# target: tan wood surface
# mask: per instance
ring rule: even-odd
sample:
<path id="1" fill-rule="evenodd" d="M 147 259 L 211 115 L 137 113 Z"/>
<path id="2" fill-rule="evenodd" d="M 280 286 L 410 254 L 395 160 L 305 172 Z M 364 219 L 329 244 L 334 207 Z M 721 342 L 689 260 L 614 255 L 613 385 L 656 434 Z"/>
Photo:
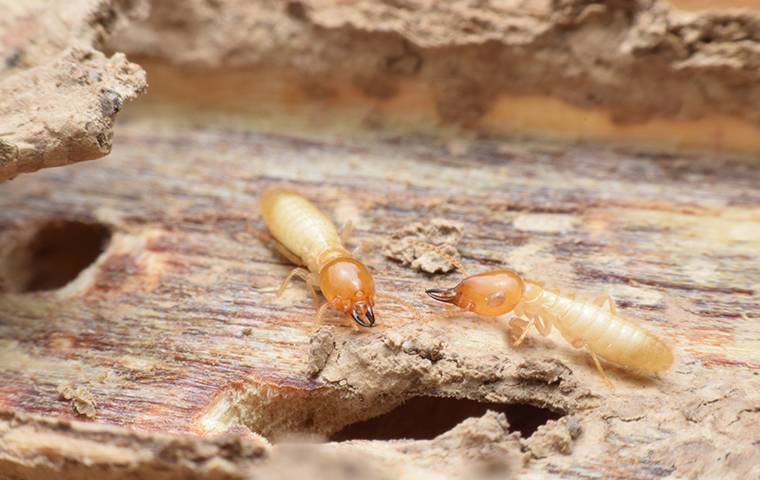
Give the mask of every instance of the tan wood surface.
<path id="1" fill-rule="evenodd" d="M 0 229 L 6 289 L 23 290 L 24 278 L 18 260 L 39 226 L 66 220 L 105 225 L 112 233 L 104 253 L 72 283 L 56 291 L 3 293 L 0 297 L 0 405 L 6 410 L 123 426 L 146 432 L 212 434 L 243 424 L 271 439 L 293 432 L 333 433 L 349 423 L 390 410 L 407 398 L 423 395 L 453 396 L 491 402 L 531 404 L 573 416 L 584 432 L 571 444 L 572 456 L 558 453 L 526 460 L 524 472 L 546 472 L 580 478 L 595 471 L 611 477 L 703 474 L 728 471 L 754 475 L 760 427 L 760 301 L 760 164 L 718 155 L 640 153 L 631 149 L 470 138 L 457 143 L 424 136 L 339 135 L 253 130 L 242 126 L 166 117 L 152 120 L 138 114 L 127 116 L 117 132 L 118 146 L 107 160 L 42 172 L 0 185 Z M 615 390 L 605 388 L 588 358 L 555 335 L 543 340 L 534 333 L 520 349 L 508 346 L 502 322 L 461 315 L 450 317 L 422 297 L 424 287 L 455 284 L 459 274 L 429 277 L 382 257 L 383 243 L 404 226 L 434 218 L 448 219 L 465 225 L 459 249 L 470 271 L 505 265 L 561 288 L 587 293 L 610 292 L 623 312 L 672 342 L 677 356 L 675 368 L 656 379 L 608 367 Z M 264 228 L 257 212 L 257 196 L 265 186 L 286 183 L 313 200 L 340 224 L 350 220 L 356 227 L 351 242 L 376 276 L 377 287 L 414 303 L 427 320 L 417 321 L 395 306 L 379 304 L 381 328 L 357 334 L 337 314 L 329 317 L 336 346 L 311 379 L 306 372 L 314 358 L 313 309 L 303 284 L 295 283 L 280 300 L 271 293 L 291 267 L 255 235 Z M 326 446 L 359 450 L 371 458 L 402 458 L 395 468 L 427 462 L 426 452 L 379 442 Z M 59 392 L 64 387 L 81 388 L 81 409 Z M 5 459 L 14 457 L 13 442 L 6 436 Z M 56 238 L 59 243 L 76 250 L 79 240 Z M 94 418 L 83 416 L 91 403 Z"/>

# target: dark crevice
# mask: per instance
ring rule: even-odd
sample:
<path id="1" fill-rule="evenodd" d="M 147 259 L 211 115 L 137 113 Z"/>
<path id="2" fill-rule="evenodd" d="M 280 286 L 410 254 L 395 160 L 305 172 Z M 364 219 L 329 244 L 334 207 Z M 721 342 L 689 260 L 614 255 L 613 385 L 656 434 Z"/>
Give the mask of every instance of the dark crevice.
<path id="1" fill-rule="evenodd" d="M 330 437 L 330 441 L 369 440 L 395 440 L 399 439 L 430 440 L 450 430 L 467 418 L 483 416 L 488 410 L 506 414 L 510 427 L 510 431 L 519 431 L 524 438 L 528 437 L 549 420 L 555 420 L 561 418 L 563 414 L 547 409 L 524 404 L 509 404 L 481 402 L 467 399 L 445 398 L 423 396 L 413 398 L 390 412 L 368 420 L 351 424 Z"/>
<path id="2" fill-rule="evenodd" d="M 3 280 L 2 284 L 5 290 L 17 293 L 25 293 L 58 289 L 75 279 L 79 273 L 93 263 L 105 249 L 111 237 L 110 231 L 105 225 L 77 221 L 63 220 L 48 222 L 7 251 L 1 265 Z"/>

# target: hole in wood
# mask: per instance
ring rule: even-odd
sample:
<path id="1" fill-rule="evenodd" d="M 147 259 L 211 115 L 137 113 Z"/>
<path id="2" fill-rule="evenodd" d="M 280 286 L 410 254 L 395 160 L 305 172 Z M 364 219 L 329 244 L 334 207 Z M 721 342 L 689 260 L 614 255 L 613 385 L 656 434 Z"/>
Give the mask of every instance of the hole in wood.
<path id="1" fill-rule="evenodd" d="M 105 249 L 111 236 L 109 229 L 101 224 L 66 220 L 48 222 L 14 246 L 7 254 L 3 265 L 4 271 L 5 289 L 12 292 L 24 293 L 59 289 L 75 279 L 79 273 L 93 263 Z"/>
<path id="2" fill-rule="evenodd" d="M 446 398 L 423 396 L 413 398 L 390 412 L 368 420 L 351 424 L 330 437 L 330 441 L 367 440 L 388 440 L 401 439 L 430 440 L 450 430 L 467 418 L 483 416 L 488 410 L 504 413 L 508 420 L 511 431 L 519 431 L 524 438 L 528 437 L 549 420 L 560 419 L 564 414 L 547 409 L 524 404 L 505 404 L 481 402 L 466 399 Z"/>

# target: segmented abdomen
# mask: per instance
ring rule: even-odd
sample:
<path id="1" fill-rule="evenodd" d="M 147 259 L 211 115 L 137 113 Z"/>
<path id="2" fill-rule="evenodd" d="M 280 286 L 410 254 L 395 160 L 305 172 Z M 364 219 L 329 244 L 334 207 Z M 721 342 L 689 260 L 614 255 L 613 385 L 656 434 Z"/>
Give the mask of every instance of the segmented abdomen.
<path id="1" fill-rule="evenodd" d="M 544 290 L 542 306 L 545 312 L 544 317 L 550 317 L 553 323 L 566 339 L 575 346 L 587 345 L 594 353 L 608 361 L 627 367 L 653 372 L 667 370 L 673 364 L 673 356 L 671 348 L 656 336 L 635 323 L 613 314 L 606 306 L 600 307 L 587 300 L 579 300 L 561 293 Z"/>
<path id="2" fill-rule="evenodd" d="M 289 250 L 301 258 L 311 271 L 318 272 L 320 267 L 320 255 L 333 250 L 344 251 L 340 238 L 333 223 L 307 199 L 295 193 L 279 188 L 273 188 L 265 191 L 261 198 L 261 207 L 263 219 L 273 236 Z"/>

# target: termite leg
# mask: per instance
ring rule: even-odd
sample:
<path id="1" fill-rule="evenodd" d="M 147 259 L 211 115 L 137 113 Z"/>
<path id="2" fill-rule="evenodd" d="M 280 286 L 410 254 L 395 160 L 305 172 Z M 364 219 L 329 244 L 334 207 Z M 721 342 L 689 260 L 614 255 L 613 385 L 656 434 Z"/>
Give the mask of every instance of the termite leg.
<path id="1" fill-rule="evenodd" d="M 615 301 L 610 295 L 605 293 L 606 294 L 601 294 L 594 298 L 593 303 L 598 306 L 604 308 L 606 302 L 608 306 L 609 310 L 613 315 L 617 315 L 617 311 Z"/>
<path id="2" fill-rule="evenodd" d="M 349 219 L 343 226 L 339 234 L 341 242 L 344 246 L 347 244 L 354 230 L 354 225 Z M 365 246 L 363 242 L 354 247 L 351 251 L 352 255 L 357 256 L 362 250 Z"/>
<path id="3" fill-rule="evenodd" d="M 508 326 L 508 334 L 510 341 L 514 344 L 516 338 L 520 337 L 527 329 L 528 321 L 523 318 L 519 316 L 515 316 L 510 319 Z"/>
<path id="4" fill-rule="evenodd" d="M 548 336 L 551 332 L 552 328 L 552 322 L 545 319 L 539 316 L 536 316 L 535 320 L 535 326 L 540 335 L 544 337 Z"/>
<path id="5" fill-rule="evenodd" d="M 296 265 L 304 265 L 300 258 L 291 252 L 283 245 L 279 242 L 274 239 L 272 244 L 277 251 L 286 258 L 292 263 Z"/>
<path id="6" fill-rule="evenodd" d="M 412 304 L 406 301 L 395 295 L 386 293 L 377 293 L 376 296 L 378 299 L 382 298 L 386 298 L 391 300 L 400 306 L 413 316 L 415 319 L 419 320 L 420 318 L 419 312 L 417 310 Z"/>
<path id="7" fill-rule="evenodd" d="M 310 292 L 315 305 L 315 306 L 319 304 L 319 300 L 313 285 L 313 281 L 311 273 L 306 268 L 298 267 L 291 271 L 281 284 L 276 294 L 278 298 L 282 295 L 293 278 L 296 277 L 303 279 L 306 283 L 306 285 Z"/>
<path id="8" fill-rule="evenodd" d="M 353 224 L 349 219 L 343 226 L 341 230 L 340 235 L 341 242 L 345 245 L 348 241 L 352 234 L 354 229 Z"/>
<path id="9" fill-rule="evenodd" d="M 281 255 L 287 259 L 292 263 L 296 265 L 303 265 L 302 260 L 298 256 L 294 254 L 286 247 L 274 238 L 259 231 L 248 228 L 248 231 L 258 237 L 261 241 L 277 251 Z"/>
<path id="10" fill-rule="evenodd" d="M 609 388 L 613 389 L 614 387 L 612 383 L 609 379 L 601 365 L 597 357 L 593 351 L 586 345 L 585 347 L 591 356 L 595 364 L 597 369 L 602 376 L 605 383 Z"/>
<path id="11" fill-rule="evenodd" d="M 314 319 L 316 327 L 315 330 L 319 328 L 322 324 L 324 313 L 329 305 L 331 305 L 327 302 L 326 302 L 321 306 L 320 306 L 315 315 Z"/>
<path id="12" fill-rule="evenodd" d="M 515 317 L 511 320 L 509 325 L 512 336 L 516 336 L 518 331 L 520 331 L 520 335 L 513 344 L 513 346 L 519 346 L 525 338 L 532 325 L 534 326 L 540 335 L 545 337 L 549 335 L 552 329 L 552 323 L 549 321 L 544 319 L 537 315 L 527 314 L 528 320 L 519 317 Z"/>
<path id="13" fill-rule="evenodd" d="M 519 346 L 524 340 L 527 334 L 531 327 L 535 325 L 535 318 L 529 318 L 526 324 L 524 319 L 520 319 L 523 323 L 522 327 L 522 331 L 520 335 L 517 339 L 513 344 L 513 346 Z M 510 322 L 510 326 L 512 326 L 512 322 Z M 515 324 L 517 323 L 519 322 L 515 322 Z"/>

